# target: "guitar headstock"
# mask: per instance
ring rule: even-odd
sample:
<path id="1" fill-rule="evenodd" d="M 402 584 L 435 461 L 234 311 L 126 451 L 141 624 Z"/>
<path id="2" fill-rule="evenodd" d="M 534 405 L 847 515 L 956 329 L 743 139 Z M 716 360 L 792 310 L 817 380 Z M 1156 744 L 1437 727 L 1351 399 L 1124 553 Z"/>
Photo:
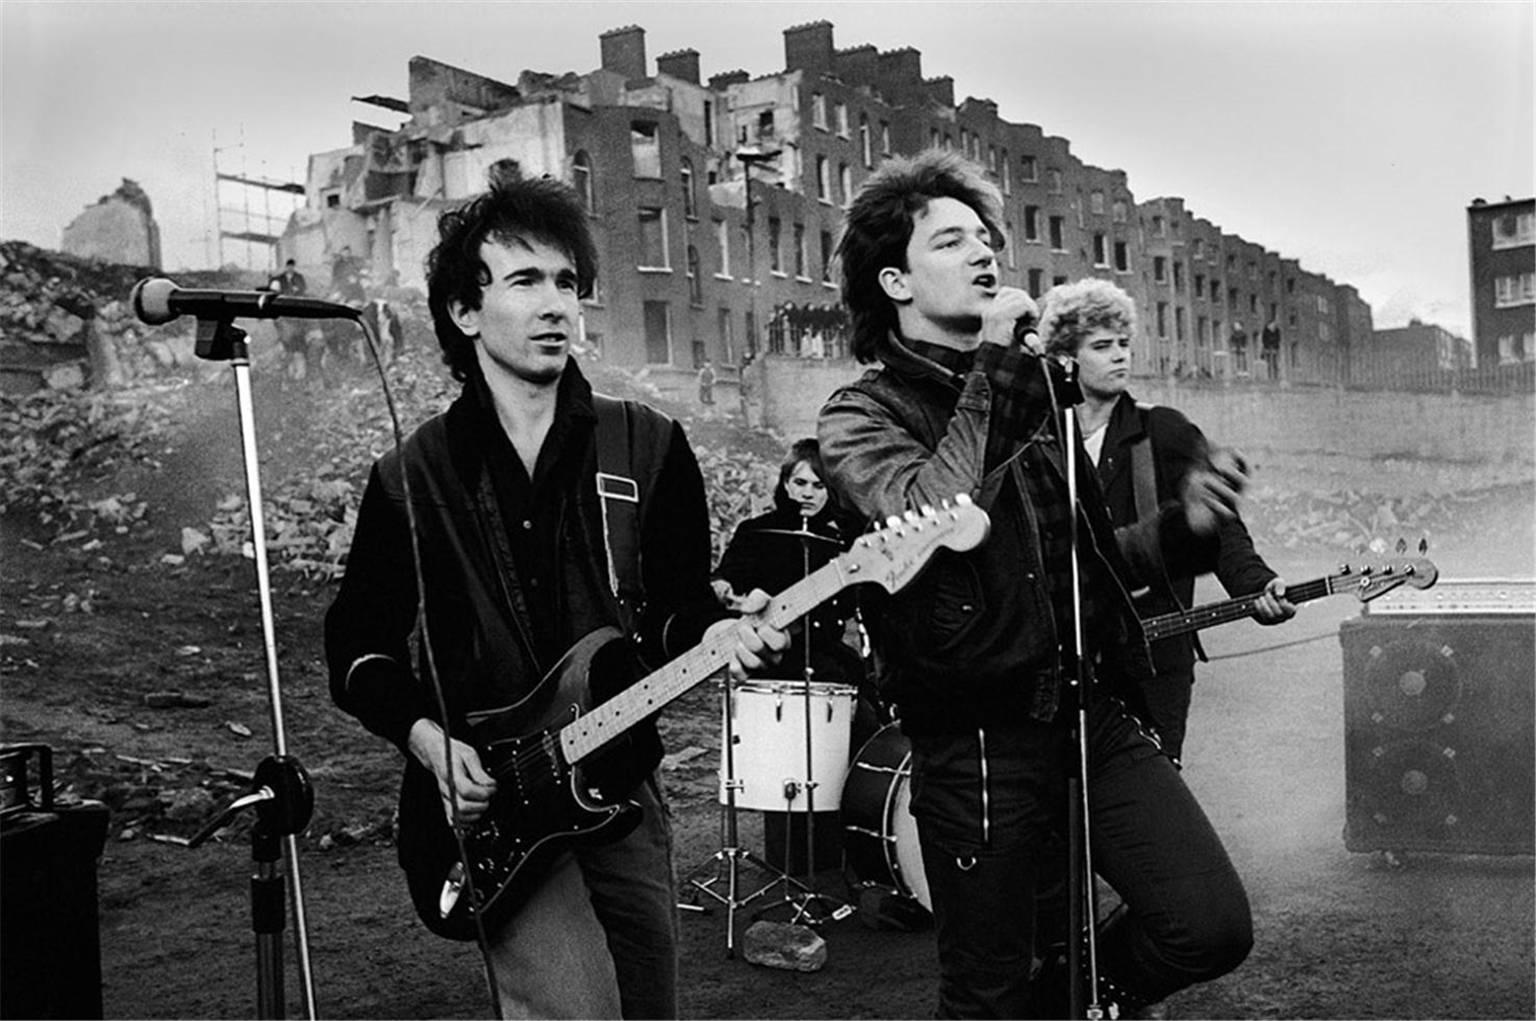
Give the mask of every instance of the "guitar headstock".
<path id="1" fill-rule="evenodd" d="M 873 582 L 892 592 L 899 590 L 921 571 L 935 552 L 942 548 L 963 552 L 979 546 L 989 534 L 990 520 L 985 511 L 975 505 L 967 495 L 961 494 L 952 501 L 944 501 L 939 508 L 925 507 L 921 513 L 912 511 L 901 517 L 892 517 L 878 530 L 861 536 L 838 560 L 849 583 Z"/>
<path id="2" fill-rule="evenodd" d="M 1336 586 L 1335 591 L 1352 591 L 1361 602 L 1367 602 L 1405 584 L 1420 589 L 1426 589 L 1434 585 L 1438 577 L 1438 568 L 1427 558 L 1398 557 L 1394 558 L 1383 558 L 1357 564 L 1343 563 L 1332 577 L 1332 581 L 1345 583 Z"/>

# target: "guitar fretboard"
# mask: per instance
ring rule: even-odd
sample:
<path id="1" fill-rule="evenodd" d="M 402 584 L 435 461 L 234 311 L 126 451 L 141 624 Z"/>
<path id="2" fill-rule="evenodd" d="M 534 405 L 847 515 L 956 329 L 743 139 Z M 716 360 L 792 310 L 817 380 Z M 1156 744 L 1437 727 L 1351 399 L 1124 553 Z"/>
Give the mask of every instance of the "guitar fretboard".
<path id="1" fill-rule="evenodd" d="M 1226 623 L 1252 616 L 1258 599 L 1258 595 L 1248 595 L 1191 609 L 1148 618 L 1141 622 L 1149 642 Z M 1286 599 L 1297 604 L 1326 596 L 1335 592 L 1335 583 L 1347 575 L 1336 575 L 1286 586 Z"/>
<path id="2" fill-rule="evenodd" d="M 699 645 L 562 728 L 559 738 L 567 761 L 574 763 L 593 753 L 648 716 L 656 712 L 726 666 L 736 637 L 729 630 Z M 836 559 L 775 596 L 761 615 L 765 622 L 778 630 L 785 627 L 854 581 L 845 577 L 841 560 Z"/>

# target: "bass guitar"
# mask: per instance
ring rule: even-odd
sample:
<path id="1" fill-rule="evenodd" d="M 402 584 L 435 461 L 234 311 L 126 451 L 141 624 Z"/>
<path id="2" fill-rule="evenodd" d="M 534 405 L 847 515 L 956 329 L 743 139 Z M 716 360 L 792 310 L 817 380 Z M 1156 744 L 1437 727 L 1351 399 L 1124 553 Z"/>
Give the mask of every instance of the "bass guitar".
<path id="1" fill-rule="evenodd" d="M 1334 573 L 1318 579 L 1287 585 L 1285 598 L 1296 604 L 1338 593 L 1353 594 L 1362 602 L 1367 602 L 1405 584 L 1421 589 L 1432 587 L 1438 578 L 1438 570 L 1431 561 L 1421 558 L 1401 558 L 1358 564 L 1344 564 Z M 1261 592 L 1143 619 L 1141 623 L 1149 642 L 1191 632 L 1253 616 Z"/>
<path id="2" fill-rule="evenodd" d="M 481 924 L 489 931 L 511 916 L 537 887 L 552 861 L 574 845 L 621 838 L 638 824 L 641 808 L 625 796 L 610 797 L 601 778 L 613 774 L 602 752 L 633 727 L 727 666 L 737 638 L 731 630 L 716 636 L 595 705 L 592 691 L 631 667 L 628 639 L 615 627 L 603 627 L 581 638 L 527 697 L 510 706 L 468 714 L 469 737 L 498 786 L 487 811 L 476 823 L 461 826 L 463 857 L 431 772 L 410 759 L 401 797 L 399 855 L 417 912 L 428 929 L 450 939 L 473 940 Z M 849 550 L 775 596 L 757 618 L 779 630 L 847 587 L 870 582 L 894 592 L 914 578 L 940 548 L 963 552 L 982 544 L 991 526 L 986 513 L 963 496 L 938 508 L 891 519 L 884 528 L 859 537 Z M 643 776 L 610 784 L 628 793 Z"/>

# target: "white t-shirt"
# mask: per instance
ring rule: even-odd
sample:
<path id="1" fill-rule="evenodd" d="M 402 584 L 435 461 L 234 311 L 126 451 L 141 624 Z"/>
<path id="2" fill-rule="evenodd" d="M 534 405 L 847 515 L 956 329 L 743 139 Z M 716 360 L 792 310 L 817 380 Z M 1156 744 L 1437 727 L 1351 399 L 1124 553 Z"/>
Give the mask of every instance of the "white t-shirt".
<path id="1" fill-rule="evenodd" d="M 1090 432 L 1083 435 L 1083 442 L 1086 450 L 1095 466 L 1098 466 L 1103 442 L 1107 429 L 1107 421 Z"/>

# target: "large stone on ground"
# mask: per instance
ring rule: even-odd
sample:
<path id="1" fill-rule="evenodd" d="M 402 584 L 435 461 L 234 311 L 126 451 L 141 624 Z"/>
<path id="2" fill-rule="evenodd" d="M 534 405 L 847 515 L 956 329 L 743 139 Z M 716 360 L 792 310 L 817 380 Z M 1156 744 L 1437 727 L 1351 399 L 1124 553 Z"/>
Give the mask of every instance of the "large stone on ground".
<path id="1" fill-rule="evenodd" d="M 748 927 L 743 936 L 743 956 L 750 963 L 768 967 L 806 972 L 818 971 L 826 964 L 827 947 L 824 939 L 808 927 L 764 920 L 759 920 Z"/>

